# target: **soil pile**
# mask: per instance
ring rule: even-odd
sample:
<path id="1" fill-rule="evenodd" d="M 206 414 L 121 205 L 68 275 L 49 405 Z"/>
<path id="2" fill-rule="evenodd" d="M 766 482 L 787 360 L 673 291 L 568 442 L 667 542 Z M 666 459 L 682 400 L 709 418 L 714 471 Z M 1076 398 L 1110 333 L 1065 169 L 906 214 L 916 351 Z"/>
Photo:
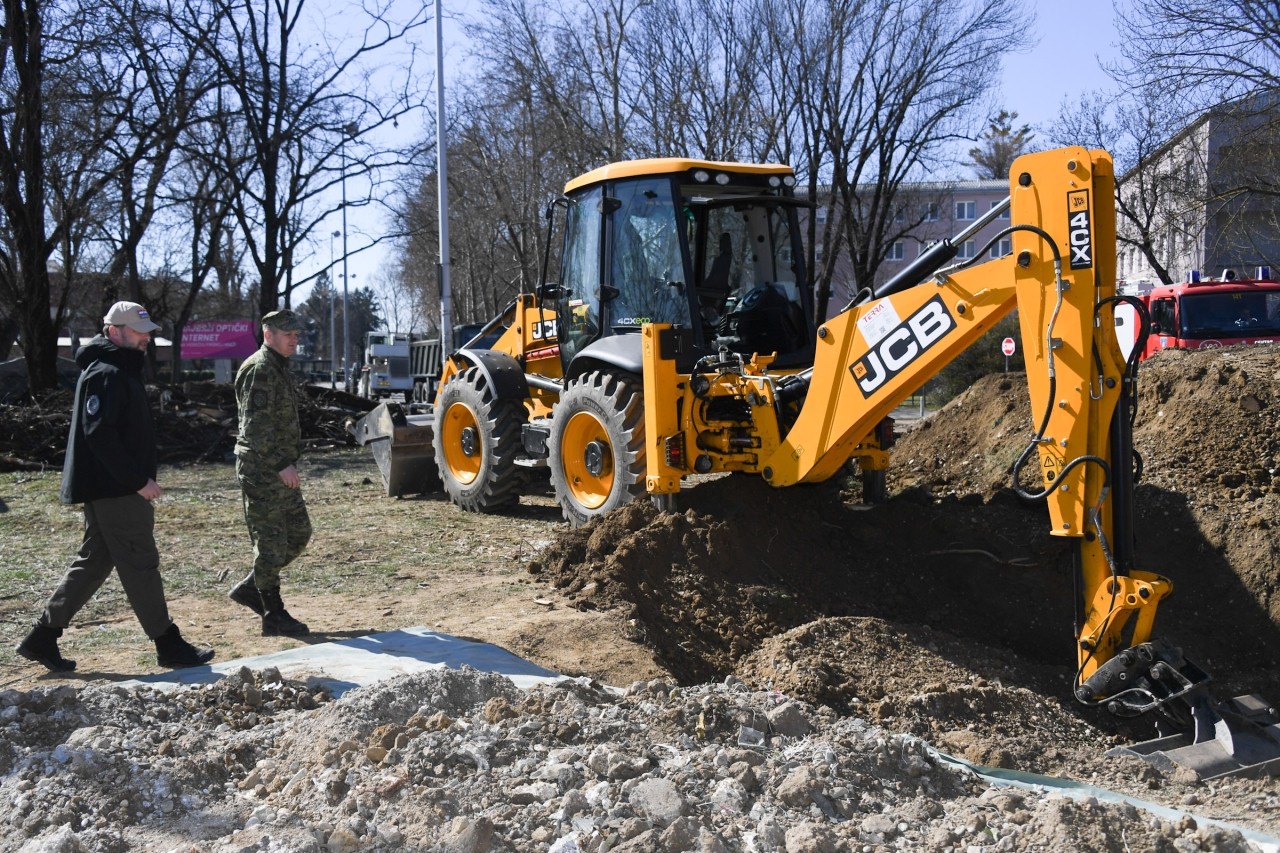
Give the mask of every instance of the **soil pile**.
<path id="1" fill-rule="evenodd" d="M 1077 775 L 1112 741 L 1155 736 L 1146 719 L 1127 724 L 1073 701 L 1076 582 L 1071 540 L 1050 537 L 1047 509 L 1024 501 L 1009 488 L 1009 468 L 1033 434 L 1024 375 L 989 376 L 899 438 L 889 479 L 892 498 L 882 506 L 858 506 L 841 500 L 840 484 L 773 490 L 754 478 L 724 478 L 701 483 L 680 496 L 683 514 L 660 514 L 639 502 L 585 529 L 566 533 L 530 567 L 585 608 L 625 607 L 638 639 L 652 646 L 663 663 L 685 683 L 734 674 L 752 683 L 930 738 L 982 763 Z M 1276 597 L 1280 508 L 1279 361 L 1273 350 L 1258 349 L 1164 354 L 1142 365 L 1135 442 L 1144 464 L 1134 500 L 1139 567 L 1171 578 L 1176 592 L 1161 605 L 1155 628 L 1213 676 L 1216 694 L 1280 696 L 1280 605 Z"/>

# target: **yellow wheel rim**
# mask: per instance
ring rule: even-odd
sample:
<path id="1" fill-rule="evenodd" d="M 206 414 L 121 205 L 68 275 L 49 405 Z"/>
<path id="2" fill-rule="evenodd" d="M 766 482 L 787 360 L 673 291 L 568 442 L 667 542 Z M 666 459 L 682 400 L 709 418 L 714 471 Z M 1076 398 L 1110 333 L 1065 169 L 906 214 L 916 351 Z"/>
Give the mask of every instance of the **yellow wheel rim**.
<path id="1" fill-rule="evenodd" d="M 588 412 L 576 412 L 567 422 L 562 436 L 561 460 L 568 492 L 580 506 L 592 510 L 601 507 L 607 500 L 613 488 L 614 480 L 613 455 L 607 432 L 602 422 Z"/>
<path id="2" fill-rule="evenodd" d="M 473 411 L 463 403 L 453 403 L 448 407 L 442 420 L 441 443 L 445 462 L 450 476 L 459 483 L 467 486 L 477 479 L 482 463 L 482 456 L 478 423 Z"/>

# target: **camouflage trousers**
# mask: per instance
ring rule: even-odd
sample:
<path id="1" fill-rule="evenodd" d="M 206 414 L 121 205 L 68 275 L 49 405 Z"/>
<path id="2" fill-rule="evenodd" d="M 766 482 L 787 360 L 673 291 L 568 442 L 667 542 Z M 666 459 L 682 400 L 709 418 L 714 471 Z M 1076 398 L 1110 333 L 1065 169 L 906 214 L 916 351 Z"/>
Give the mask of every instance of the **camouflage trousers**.
<path id="1" fill-rule="evenodd" d="M 236 474 L 241 487 L 246 522 L 254 549 L 254 583 L 260 589 L 270 589 L 280 586 L 280 571 L 301 554 L 311 538 L 312 526 L 301 490 L 285 487 L 275 470 L 252 458 L 236 456 Z"/>

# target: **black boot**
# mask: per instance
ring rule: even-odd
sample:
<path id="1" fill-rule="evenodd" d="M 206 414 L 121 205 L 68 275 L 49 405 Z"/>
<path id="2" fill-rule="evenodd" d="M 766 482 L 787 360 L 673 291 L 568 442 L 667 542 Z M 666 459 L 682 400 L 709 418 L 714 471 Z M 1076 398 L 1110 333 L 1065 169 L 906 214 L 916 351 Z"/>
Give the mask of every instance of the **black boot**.
<path id="1" fill-rule="evenodd" d="M 157 661 L 160 666 L 175 668 L 191 667 L 205 664 L 213 658 L 215 653 L 211 648 L 198 648 L 183 639 L 177 624 L 171 624 L 164 634 L 154 638 L 157 652 Z"/>
<path id="2" fill-rule="evenodd" d="M 259 616 L 263 616 L 265 612 L 261 596 L 254 582 L 254 574 L 251 570 L 246 577 L 229 591 L 228 596 L 231 600 L 250 609 Z"/>
<path id="3" fill-rule="evenodd" d="M 262 600 L 266 610 L 262 619 L 262 636 L 300 636 L 309 634 L 308 626 L 291 616 L 285 608 L 281 597 L 280 588 L 276 588 L 260 590 Z"/>
<path id="4" fill-rule="evenodd" d="M 16 648 L 16 652 L 24 658 L 41 664 L 53 672 L 68 672 L 74 670 L 76 661 L 63 658 L 60 653 L 57 642 L 58 638 L 62 635 L 63 629 L 50 627 L 37 622 L 24 640 Z"/>

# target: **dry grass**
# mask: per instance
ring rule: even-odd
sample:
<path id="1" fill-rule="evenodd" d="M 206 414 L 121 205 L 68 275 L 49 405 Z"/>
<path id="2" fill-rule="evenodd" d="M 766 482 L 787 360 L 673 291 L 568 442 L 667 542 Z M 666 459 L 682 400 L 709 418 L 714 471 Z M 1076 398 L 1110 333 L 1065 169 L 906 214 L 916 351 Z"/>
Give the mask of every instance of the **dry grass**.
<path id="1" fill-rule="evenodd" d="M 307 598 L 311 614 L 330 600 L 333 608 L 349 608 L 352 595 L 407 617 L 430 618 L 426 598 L 464 594 L 478 587 L 467 579 L 483 577 L 490 592 L 494 581 L 509 585 L 528 584 L 524 564 L 563 527 L 559 512 L 547 489 L 522 500 L 520 507 L 503 516 L 462 513 L 440 494 L 393 500 L 384 496 L 379 475 L 368 451 L 358 448 L 308 456 L 303 461 L 304 490 L 316 532 L 309 549 L 284 577 L 289 596 Z M 157 505 L 157 537 L 168 598 L 194 599 L 203 611 L 200 637 L 219 636 L 216 621 L 226 606 L 225 591 L 250 568 L 252 555 L 233 467 L 227 463 L 162 468 L 159 480 L 166 493 Z M 59 504 L 60 471 L 0 474 L 0 687 L 10 680 L 3 674 L 28 665 L 12 651 L 78 550 L 82 528 L 81 508 Z M 138 648 L 138 664 L 155 664 L 152 651 L 140 635 L 118 581 L 113 577 L 78 615 L 62 646 L 70 653 L 93 653 L 127 640 Z"/>

